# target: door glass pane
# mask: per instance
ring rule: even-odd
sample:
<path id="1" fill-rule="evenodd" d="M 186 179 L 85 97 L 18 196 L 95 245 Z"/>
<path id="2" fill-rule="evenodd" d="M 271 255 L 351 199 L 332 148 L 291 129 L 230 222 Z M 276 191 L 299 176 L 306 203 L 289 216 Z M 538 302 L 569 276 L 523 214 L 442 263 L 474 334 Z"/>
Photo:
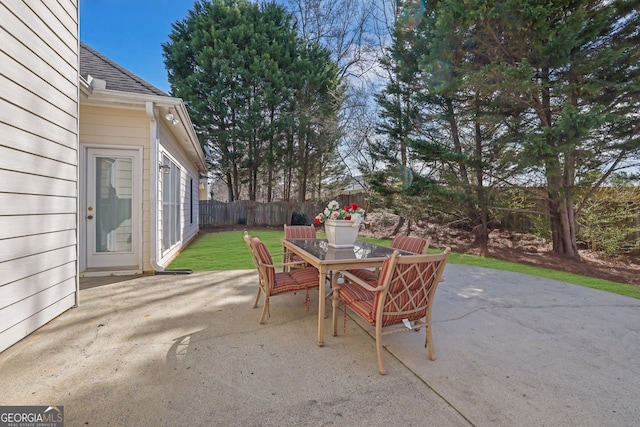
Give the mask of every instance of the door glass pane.
<path id="1" fill-rule="evenodd" d="M 96 157 L 96 201 L 95 220 L 96 252 L 132 252 L 132 193 L 133 189 L 132 174 L 132 158 Z"/>

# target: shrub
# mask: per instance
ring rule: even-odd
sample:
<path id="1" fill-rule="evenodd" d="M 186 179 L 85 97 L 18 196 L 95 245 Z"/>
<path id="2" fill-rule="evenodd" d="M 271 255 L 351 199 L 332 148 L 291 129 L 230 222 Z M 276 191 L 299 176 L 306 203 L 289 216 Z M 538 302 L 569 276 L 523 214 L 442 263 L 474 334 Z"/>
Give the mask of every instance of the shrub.
<path id="1" fill-rule="evenodd" d="M 640 209 L 640 203 L 637 190 L 621 188 L 605 188 L 600 191 L 597 196 L 589 200 L 585 205 L 582 213 L 578 218 L 579 227 L 578 240 L 586 245 L 593 251 L 599 251 L 609 257 L 632 252 L 640 247 L 638 213 Z"/>
<path id="2" fill-rule="evenodd" d="M 292 214 L 291 221 L 291 225 L 307 225 L 310 223 L 308 223 L 306 214 L 294 211 Z"/>

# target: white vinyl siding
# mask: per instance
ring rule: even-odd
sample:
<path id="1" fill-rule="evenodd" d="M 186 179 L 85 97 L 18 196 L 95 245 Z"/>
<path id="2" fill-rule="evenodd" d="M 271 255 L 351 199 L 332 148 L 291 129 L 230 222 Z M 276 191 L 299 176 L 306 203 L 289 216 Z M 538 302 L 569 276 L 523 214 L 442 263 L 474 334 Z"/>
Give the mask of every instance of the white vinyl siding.
<path id="1" fill-rule="evenodd" d="M 78 1 L 61 0 L 50 2 L 29 1 L 1 2 L 0 51 L 0 179 L 0 352 L 76 304 L 78 292 L 77 277 L 78 115 Z"/>
<path id="2" fill-rule="evenodd" d="M 189 157 L 179 145 L 166 127 L 164 120 L 160 122 L 160 139 L 161 151 L 158 158 L 161 163 L 165 157 L 175 164 L 178 169 L 179 184 L 178 201 L 168 219 L 163 217 L 163 183 L 165 178 L 156 165 L 150 174 L 150 160 L 149 119 L 142 108 L 115 108 L 111 106 L 82 105 L 81 100 L 80 115 L 80 142 L 92 147 L 105 146 L 113 148 L 142 147 L 144 151 L 143 168 L 143 196 L 142 226 L 143 249 L 142 258 L 144 271 L 153 271 L 150 261 L 151 239 L 150 206 L 150 175 L 159 179 L 157 203 L 158 250 L 157 259 L 159 264 L 165 265 L 190 241 L 196 236 L 199 230 L 198 221 L 198 185 L 194 185 L 194 204 L 191 208 L 188 186 L 191 178 L 198 183 L 198 172 Z M 178 225 L 169 231 L 169 240 L 165 240 L 164 220 Z M 193 215 L 193 222 L 190 222 L 190 208 Z M 180 214 L 175 211 L 177 205 Z"/>

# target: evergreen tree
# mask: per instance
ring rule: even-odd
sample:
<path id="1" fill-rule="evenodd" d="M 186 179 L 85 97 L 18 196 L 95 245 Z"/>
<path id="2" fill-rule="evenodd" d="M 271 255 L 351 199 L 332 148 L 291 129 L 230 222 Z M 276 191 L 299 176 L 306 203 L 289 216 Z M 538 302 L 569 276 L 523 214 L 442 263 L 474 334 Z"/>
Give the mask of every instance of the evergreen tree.
<path id="1" fill-rule="evenodd" d="M 471 28 L 472 61 L 482 64 L 483 84 L 477 87 L 493 89 L 505 111 L 516 112 L 521 120 L 512 133 L 520 138 L 521 164 L 529 166 L 529 173 L 539 172 L 543 176 L 548 196 L 554 252 L 578 258 L 576 208 L 580 204 L 578 186 L 595 188 L 604 181 L 592 182 L 593 172 L 601 172 L 605 178 L 627 160 L 637 158 L 640 148 L 637 129 L 639 88 L 638 83 L 639 64 L 638 1 L 579 0 L 544 3 L 529 1 L 484 2 L 471 9 L 460 4 L 456 14 L 464 28 Z"/>
<path id="2" fill-rule="evenodd" d="M 245 191 L 251 201 L 263 197 L 270 201 L 274 196 L 274 182 L 287 182 L 289 171 L 294 171 L 299 182 L 300 197 L 304 199 L 305 183 L 318 171 L 314 169 L 314 158 L 306 153 L 310 149 L 321 151 L 331 148 L 317 135 L 336 137 L 316 128 L 304 127 L 304 117 L 330 124 L 335 113 L 336 97 L 326 97 L 327 93 L 335 93 L 337 88 L 336 69 L 322 49 L 299 38 L 290 16 L 282 7 L 268 2 L 259 6 L 245 0 L 205 0 L 196 2 L 184 20 L 174 23 L 169 42 L 162 46 L 173 95 L 184 99 L 202 145 L 211 148 L 209 161 L 215 175 L 227 184 L 229 200 L 239 200 Z"/>
<path id="3" fill-rule="evenodd" d="M 527 183 L 537 179 L 547 190 L 555 253 L 577 257 L 577 215 L 590 194 L 611 174 L 637 160 L 640 149 L 638 134 L 639 55 L 638 0 L 603 1 L 587 0 L 548 2 L 510 0 L 469 2 L 454 0 L 446 2 L 400 2 L 408 11 L 420 4 L 420 13 L 414 16 L 419 25 L 411 28 L 412 38 L 399 49 L 397 39 L 392 55 L 403 51 L 419 58 L 414 73 L 425 85 L 415 90 L 413 104 L 420 112 L 414 116 L 424 121 L 414 123 L 415 134 L 422 137 L 410 137 L 411 145 L 422 162 L 436 162 L 428 171 L 438 170 L 435 176 L 450 187 L 464 189 L 468 210 L 466 216 L 479 218 L 479 237 L 486 234 L 487 214 L 493 200 L 489 186 Z M 402 66 L 412 69 L 402 53 Z M 481 208 L 476 214 L 473 207 Z"/>
<path id="4" fill-rule="evenodd" d="M 426 4 L 419 2 L 401 2 L 398 10 L 393 44 L 382 63 L 390 73 L 389 83 L 378 99 L 382 112 L 379 130 L 384 137 L 376 149 L 378 159 L 387 165 L 384 171 L 375 174 L 372 184 L 396 213 L 410 214 L 416 219 L 430 214 L 472 227 L 476 231 L 476 243 L 486 243 L 488 237 L 489 205 L 493 196 L 491 188 L 513 172 L 499 166 L 508 149 L 506 142 L 498 138 L 503 129 L 500 116 L 493 105 L 493 95 L 470 84 L 469 72 L 465 55 L 464 31 L 449 31 L 446 38 L 441 35 L 450 28 L 443 20 L 446 16 L 435 7 L 426 8 Z"/>
<path id="5" fill-rule="evenodd" d="M 372 142 L 372 165 L 380 170 L 366 170 L 367 166 L 361 163 L 360 167 L 365 171 L 372 189 L 382 198 L 378 201 L 373 197 L 374 202 L 382 205 L 400 216 L 399 229 L 412 211 L 411 207 L 425 207 L 424 189 L 418 190 L 418 182 L 413 187 L 413 170 L 417 167 L 415 154 L 410 152 L 411 141 L 419 132 L 421 108 L 415 96 L 421 89 L 419 72 L 417 64 L 421 26 L 412 27 L 410 31 L 403 25 L 404 21 L 397 19 L 393 34 L 393 44 L 381 60 L 381 65 L 387 74 L 388 82 L 385 88 L 375 97 L 380 109 L 380 120 L 376 131 L 383 137 Z M 402 5 L 399 5 L 398 16 L 403 16 Z"/>

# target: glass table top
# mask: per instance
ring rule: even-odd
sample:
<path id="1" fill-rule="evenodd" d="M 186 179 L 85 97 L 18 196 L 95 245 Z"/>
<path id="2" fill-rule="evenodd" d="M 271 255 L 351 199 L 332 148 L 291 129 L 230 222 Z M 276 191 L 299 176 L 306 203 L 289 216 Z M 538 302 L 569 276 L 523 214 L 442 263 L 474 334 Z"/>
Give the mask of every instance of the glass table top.
<path id="1" fill-rule="evenodd" d="M 287 239 L 287 241 L 312 255 L 317 258 L 323 261 L 338 260 L 348 260 L 384 258 L 391 256 L 395 249 L 361 241 L 356 241 L 353 248 L 336 248 L 330 247 L 326 239 Z M 401 254 L 414 255 L 409 252 L 402 251 L 397 251 Z"/>

